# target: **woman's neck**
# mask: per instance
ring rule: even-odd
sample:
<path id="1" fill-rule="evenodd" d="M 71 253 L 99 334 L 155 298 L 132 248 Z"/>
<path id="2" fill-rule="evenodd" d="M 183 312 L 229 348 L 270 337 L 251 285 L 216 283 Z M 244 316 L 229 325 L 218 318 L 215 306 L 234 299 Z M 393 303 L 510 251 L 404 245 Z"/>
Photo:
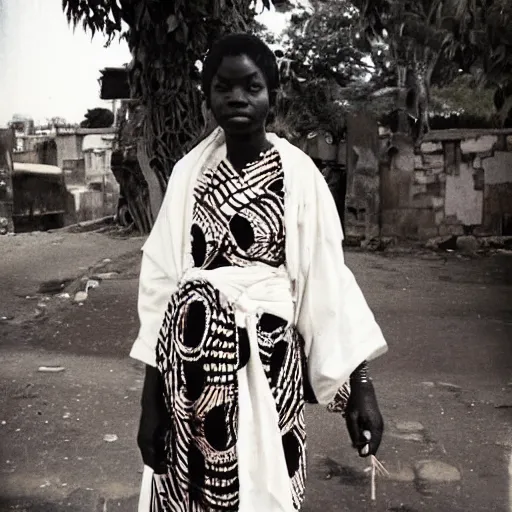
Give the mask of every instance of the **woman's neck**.
<path id="1" fill-rule="evenodd" d="M 242 169 L 249 163 L 257 160 L 262 152 L 266 151 L 272 147 L 266 136 L 266 132 L 264 131 L 252 134 L 248 136 L 246 135 L 239 137 L 226 134 L 226 139 L 227 157 L 233 167 L 238 170 Z"/>

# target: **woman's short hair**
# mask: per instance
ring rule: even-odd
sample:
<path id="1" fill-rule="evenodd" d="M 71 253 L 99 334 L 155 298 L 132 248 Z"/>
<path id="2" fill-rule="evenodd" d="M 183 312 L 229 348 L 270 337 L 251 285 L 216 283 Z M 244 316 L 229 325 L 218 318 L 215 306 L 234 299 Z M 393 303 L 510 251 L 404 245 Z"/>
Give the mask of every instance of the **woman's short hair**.
<path id="1" fill-rule="evenodd" d="M 236 56 L 245 55 L 253 61 L 263 73 L 269 90 L 271 105 L 274 103 L 277 90 L 279 86 L 279 72 L 276 57 L 270 48 L 260 39 L 253 35 L 245 33 L 227 34 L 215 42 L 204 60 L 202 72 L 202 87 L 206 100 L 207 106 L 210 106 L 210 99 L 211 85 L 214 77 L 224 58 L 228 56 Z"/>

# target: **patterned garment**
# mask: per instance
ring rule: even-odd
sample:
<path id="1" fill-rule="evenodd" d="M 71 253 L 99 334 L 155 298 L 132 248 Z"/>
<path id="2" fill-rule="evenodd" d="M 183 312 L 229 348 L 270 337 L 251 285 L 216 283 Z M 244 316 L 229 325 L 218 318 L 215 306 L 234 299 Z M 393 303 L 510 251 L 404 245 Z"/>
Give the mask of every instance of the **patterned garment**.
<path id="1" fill-rule="evenodd" d="M 239 487 L 237 453 L 238 409 L 238 391 L 237 372 L 247 364 L 250 354 L 247 330 L 236 325 L 234 310 L 210 283 L 200 280 L 185 282 L 171 298 L 160 333 L 157 349 L 157 365 L 165 381 L 166 399 L 171 425 L 166 444 L 167 474 L 154 476 L 151 512 L 178 512 L 235 511 L 239 509 Z M 273 149 L 239 172 L 223 161 L 217 168 L 205 171 L 196 185 L 192 229 L 192 253 L 196 268 L 211 269 L 229 265 L 244 267 L 260 262 L 277 268 L 285 263 L 284 192 L 284 177 L 279 153 Z M 305 444 L 303 370 L 305 363 L 303 344 L 296 330 L 279 317 L 264 312 L 260 317 L 257 331 L 260 356 L 275 401 L 294 505 L 298 511 L 304 498 L 305 474 Z"/>

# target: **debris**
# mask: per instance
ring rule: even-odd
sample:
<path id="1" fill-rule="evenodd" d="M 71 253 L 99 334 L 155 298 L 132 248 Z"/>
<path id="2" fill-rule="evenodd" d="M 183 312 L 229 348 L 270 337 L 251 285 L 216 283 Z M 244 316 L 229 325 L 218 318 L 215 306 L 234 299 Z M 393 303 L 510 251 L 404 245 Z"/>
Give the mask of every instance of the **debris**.
<path id="1" fill-rule="evenodd" d="M 421 432 L 424 430 L 424 426 L 420 423 L 415 421 L 404 421 L 400 422 L 396 422 L 395 426 L 400 432 L 417 433 Z"/>
<path id="2" fill-rule="evenodd" d="M 88 298 L 88 294 L 84 291 L 78 291 L 75 295 L 74 297 L 74 301 L 80 303 L 84 301 Z"/>
<path id="3" fill-rule="evenodd" d="M 461 386 L 456 385 L 451 383 L 443 382 L 438 382 L 436 386 L 441 387 L 449 391 L 456 392 L 460 391 L 462 390 Z"/>
<path id="4" fill-rule="evenodd" d="M 97 280 L 91 279 L 87 281 L 85 292 L 86 290 L 86 292 L 90 289 L 96 288 L 99 287 L 100 283 Z"/>
<path id="5" fill-rule="evenodd" d="M 79 303 L 85 301 L 88 297 L 88 290 L 91 289 L 96 288 L 98 287 L 100 283 L 96 280 L 90 279 L 88 279 L 84 291 L 79 291 L 75 294 L 74 301 Z"/>
<path id="6" fill-rule="evenodd" d="M 115 434 L 106 434 L 104 437 L 104 441 L 109 442 L 114 442 L 118 440 L 118 436 Z"/>
<path id="7" fill-rule="evenodd" d="M 59 298 L 68 299 L 70 298 L 70 294 L 66 292 L 64 293 L 62 293 L 58 295 Z"/>
<path id="8" fill-rule="evenodd" d="M 65 371 L 65 368 L 61 366 L 40 366 L 38 369 L 39 372 L 50 373 L 57 373 Z"/>
<path id="9" fill-rule="evenodd" d="M 393 432 L 388 433 L 391 437 L 403 440 L 415 442 L 420 442 L 420 443 L 424 441 L 424 438 L 422 434 L 415 432 L 403 432 L 405 433 L 399 432 L 397 433 Z"/>
<path id="10" fill-rule="evenodd" d="M 12 315 L 3 315 L 1 316 L 0 317 L 0 322 L 6 322 L 14 319 L 14 316 Z"/>
<path id="11" fill-rule="evenodd" d="M 119 272 L 113 272 L 115 271 L 111 272 L 108 272 L 95 274 L 94 277 L 95 278 L 101 280 L 108 280 L 115 279 L 119 277 Z"/>

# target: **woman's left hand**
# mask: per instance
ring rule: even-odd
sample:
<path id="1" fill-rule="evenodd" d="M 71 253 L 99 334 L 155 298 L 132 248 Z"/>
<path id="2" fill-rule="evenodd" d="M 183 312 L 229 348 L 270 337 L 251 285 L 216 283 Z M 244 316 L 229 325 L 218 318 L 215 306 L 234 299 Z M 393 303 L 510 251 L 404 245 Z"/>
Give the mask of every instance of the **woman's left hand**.
<path id="1" fill-rule="evenodd" d="M 383 419 L 379 409 L 373 385 L 371 382 L 362 383 L 360 382 L 351 383 L 351 391 L 345 411 L 345 417 L 347 428 L 353 444 L 354 448 L 358 449 L 360 457 L 365 457 L 376 454 L 381 442 L 384 429 Z"/>

